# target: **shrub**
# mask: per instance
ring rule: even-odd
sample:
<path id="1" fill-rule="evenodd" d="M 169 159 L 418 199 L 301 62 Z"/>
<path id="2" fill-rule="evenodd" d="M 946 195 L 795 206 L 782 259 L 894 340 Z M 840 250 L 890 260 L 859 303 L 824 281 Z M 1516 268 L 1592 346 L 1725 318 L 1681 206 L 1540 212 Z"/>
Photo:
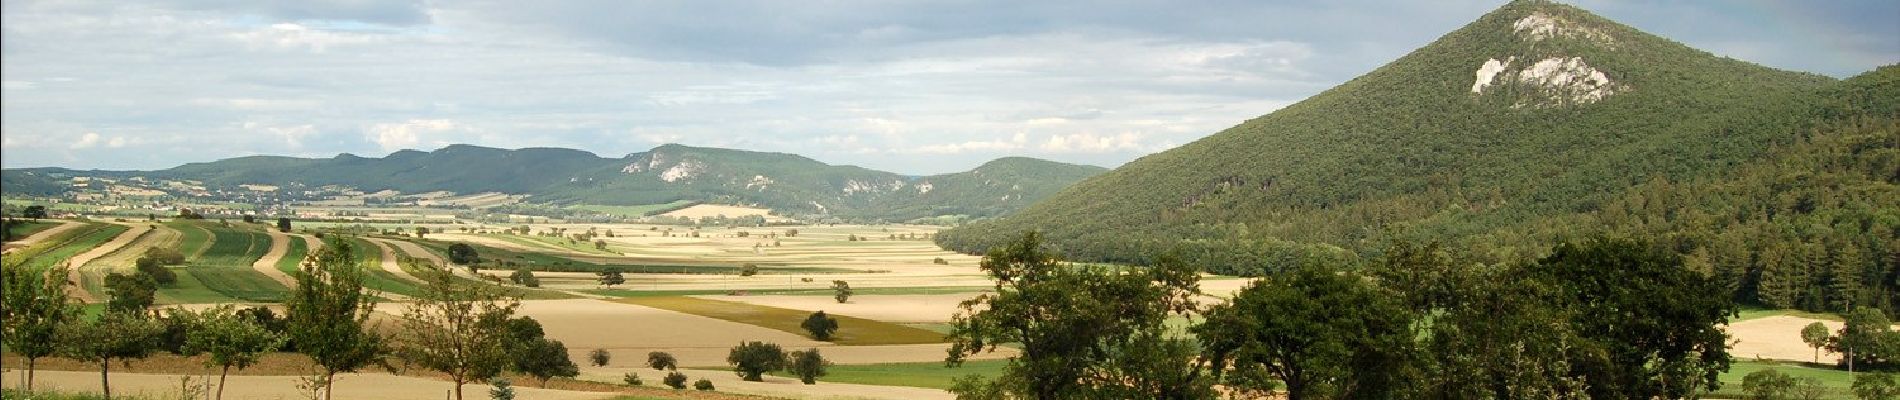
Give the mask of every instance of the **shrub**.
<path id="1" fill-rule="evenodd" d="M 1796 379 L 1775 369 L 1764 369 L 1746 375 L 1743 380 L 1742 388 L 1746 398 L 1767 400 L 1776 399 L 1785 399 L 1790 398 L 1797 383 Z"/>
<path id="2" fill-rule="evenodd" d="M 611 359 L 611 353 L 604 349 L 596 349 L 589 353 L 589 361 L 594 366 L 607 366 Z"/>
<path id="3" fill-rule="evenodd" d="M 135 262 L 135 266 L 137 270 L 150 276 L 160 285 L 171 285 L 177 283 L 177 278 L 176 273 L 161 265 L 158 260 L 148 257 L 140 257 Z"/>
<path id="4" fill-rule="evenodd" d="M 741 267 L 740 271 L 740 275 L 747 277 L 757 275 L 759 271 L 759 267 L 755 264 L 751 263 L 746 263 Z"/>
<path id="5" fill-rule="evenodd" d="M 791 354 L 792 361 L 789 370 L 799 378 L 801 382 L 808 385 L 815 384 L 816 378 L 827 375 L 826 368 L 832 364 L 822 357 L 818 349 L 814 348 L 804 351 L 796 351 Z"/>
<path id="6" fill-rule="evenodd" d="M 676 371 L 669 373 L 663 380 L 663 384 L 676 390 L 684 389 L 686 386 L 687 376 L 682 373 Z"/>
<path id="7" fill-rule="evenodd" d="M 947 260 L 941 257 L 936 257 L 938 258 L 934 258 L 933 263 L 939 265 L 948 265 L 949 263 Z"/>
<path id="8" fill-rule="evenodd" d="M 644 383 L 636 372 L 628 372 L 623 375 L 623 382 L 630 386 L 640 386 Z"/>
<path id="9" fill-rule="evenodd" d="M 823 341 L 831 341 L 834 332 L 838 331 L 838 324 L 835 318 L 829 317 L 825 312 L 821 310 L 809 316 L 806 320 L 801 323 L 801 327 L 809 332 L 816 340 Z"/>
<path id="10" fill-rule="evenodd" d="M 693 386 L 695 390 L 704 391 L 710 391 L 715 390 L 715 386 L 710 380 L 705 378 L 701 378 L 695 382 Z"/>
<path id="11" fill-rule="evenodd" d="M 849 298 L 853 295 L 853 291 L 847 282 L 842 280 L 834 280 L 832 287 L 834 291 L 834 299 L 839 303 L 846 303 Z"/>
<path id="12" fill-rule="evenodd" d="M 677 361 L 675 357 L 669 353 L 656 351 L 648 353 L 647 365 L 657 370 L 677 369 Z"/>
<path id="13" fill-rule="evenodd" d="M 1857 376 L 1852 385 L 1852 389 L 1857 398 L 1865 400 L 1888 400 L 1900 398 L 1900 383 L 1896 382 L 1895 375 L 1890 373 L 1865 373 Z"/>
<path id="14" fill-rule="evenodd" d="M 509 380 L 505 378 L 497 378 L 490 381 L 493 387 L 489 392 L 492 400 L 515 400 L 515 392 Z"/>

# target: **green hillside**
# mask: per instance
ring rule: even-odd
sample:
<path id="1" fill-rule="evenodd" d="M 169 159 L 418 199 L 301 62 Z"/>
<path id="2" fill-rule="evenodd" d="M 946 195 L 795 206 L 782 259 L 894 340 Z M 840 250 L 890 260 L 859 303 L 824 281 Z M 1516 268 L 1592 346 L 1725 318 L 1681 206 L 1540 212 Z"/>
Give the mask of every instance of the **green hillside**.
<path id="1" fill-rule="evenodd" d="M 1611 205 L 1623 203 L 1650 182 L 1710 182 L 1730 178 L 1745 165 L 1798 174 L 1799 168 L 1767 167 L 1781 160 L 1796 162 L 1825 145 L 1806 144 L 1814 131 L 1838 129 L 1872 135 L 1891 134 L 1893 127 L 1869 119 L 1892 118 L 1897 91 L 1889 83 L 1890 68 L 1847 83 L 1723 58 L 1627 27 L 1572 7 L 1539 1 L 1519 1 L 1505 6 L 1381 68 L 1291 106 L 1169 151 L 1152 155 L 1081 183 L 1014 215 L 945 232 L 938 241 L 953 249 L 975 253 L 1025 230 L 1041 229 L 1067 256 L 1080 260 L 1140 263 L 1163 251 L 1176 250 L 1220 273 L 1259 274 L 1317 258 L 1369 259 L 1392 240 L 1439 241 L 1471 248 L 1484 261 L 1510 261 L 1530 258 L 1560 239 L 1626 229 L 1626 222 L 1602 217 Z M 1760 214 L 1745 198 L 1701 193 L 1668 198 L 1660 204 L 1691 204 L 1719 213 Z M 1873 151 L 1843 153 L 1847 163 L 1892 156 Z M 1682 218 L 1654 206 L 1640 211 L 1645 218 Z M 1896 203 L 1859 199 L 1890 215 Z M 1861 149 L 1892 149 L 1891 141 L 1873 140 Z"/>
<path id="2" fill-rule="evenodd" d="M 157 179 L 196 180 L 212 188 L 264 183 L 288 188 L 336 185 L 353 187 L 368 192 L 395 190 L 408 193 L 443 191 L 462 193 L 496 192 L 531 195 L 528 201 L 571 205 L 634 206 L 688 202 L 703 202 L 758 205 L 787 213 L 898 221 L 943 215 L 983 217 L 1010 213 L 1106 169 L 1025 158 L 1003 158 L 967 172 L 922 177 L 911 177 L 853 166 L 835 166 L 793 154 L 668 145 L 620 158 L 604 158 L 579 150 L 546 148 L 509 150 L 457 144 L 430 152 L 404 150 L 377 159 L 345 154 L 326 159 L 256 156 L 190 164 L 162 171 L 74 171 L 55 168 L 5 170 L 7 194 L 54 195 L 65 192 L 72 176 L 126 177 L 145 176 Z"/>

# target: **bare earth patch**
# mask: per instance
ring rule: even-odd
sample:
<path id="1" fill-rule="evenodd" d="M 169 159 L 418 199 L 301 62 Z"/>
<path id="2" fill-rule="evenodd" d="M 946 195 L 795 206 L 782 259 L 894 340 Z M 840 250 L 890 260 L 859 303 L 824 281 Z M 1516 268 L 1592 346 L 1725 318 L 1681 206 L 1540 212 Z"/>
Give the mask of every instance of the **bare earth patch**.
<path id="1" fill-rule="evenodd" d="M 1800 339 L 1800 330 L 1813 322 L 1820 322 L 1827 326 L 1831 333 L 1843 328 L 1843 323 L 1836 321 L 1828 321 L 1783 315 L 1766 317 L 1733 323 L 1726 329 L 1731 338 L 1730 354 L 1739 359 L 1765 358 L 1770 359 L 1806 362 L 1815 361 L 1814 349 Z M 1822 349 L 1819 361 L 1826 363 L 1835 363 L 1841 360 L 1840 354 L 1832 354 Z"/>

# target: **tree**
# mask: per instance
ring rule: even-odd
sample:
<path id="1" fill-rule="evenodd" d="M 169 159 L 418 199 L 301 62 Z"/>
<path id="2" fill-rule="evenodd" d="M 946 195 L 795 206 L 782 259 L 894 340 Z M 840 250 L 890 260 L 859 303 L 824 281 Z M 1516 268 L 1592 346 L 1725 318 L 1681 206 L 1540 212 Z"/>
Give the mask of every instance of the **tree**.
<path id="1" fill-rule="evenodd" d="M 484 381 L 495 376 L 511 364 L 507 346 L 508 333 L 503 324 L 510 319 L 519 304 L 518 300 L 505 294 L 498 286 L 482 284 L 462 284 L 451 274 L 439 271 L 425 273 L 421 295 L 415 298 L 401 320 L 401 330 L 395 337 L 395 351 L 406 361 L 424 368 L 445 373 L 453 384 L 454 399 L 463 399 L 462 387 L 466 383 Z"/>
<path id="2" fill-rule="evenodd" d="M 1900 360 L 1900 334 L 1893 331 L 1891 322 L 1880 310 L 1869 307 L 1861 307 L 1845 315 L 1845 324 L 1827 347 L 1830 352 L 1844 354 L 1843 363 L 1852 362 L 1856 367 L 1864 369 L 1882 369 L 1894 367 L 1894 363 Z"/>
<path id="3" fill-rule="evenodd" d="M 596 349 L 589 353 L 589 360 L 593 366 L 607 366 L 611 358 L 611 353 L 604 349 Z"/>
<path id="4" fill-rule="evenodd" d="M 817 348 L 813 348 L 803 351 L 795 351 L 791 353 L 791 363 L 789 370 L 799 377 L 801 382 L 808 385 L 815 384 L 816 378 L 827 375 L 826 368 L 833 364 L 824 359 Z"/>
<path id="5" fill-rule="evenodd" d="M 465 243 L 457 243 L 448 245 L 448 256 L 450 261 L 455 264 L 462 265 L 471 265 L 480 262 L 479 255 L 474 247 Z"/>
<path id="6" fill-rule="evenodd" d="M 783 370 L 787 363 L 786 354 L 777 344 L 753 341 L 744 343 L 731 349 L 727 360 L 738 376 L 747 381 L 762 381 L 762 376 L 765 372 Z"/>
<path id="7" fill-rule="evenodd" d="M 515 370 L 535 377 L 540 380 L 540 387 L 546 388 L 548 381 L 554 377 L 572 378 L 579 375 L 578 367 L 569 357 L 566 347 L 561 341 L 543 338 L 539 338 L 528 343 L 520 350 L 513 363 Z"/>
<path id="8" fill-rule="evenodd" d="M 205 362 L 207 366 L 221 368 L 217 397 L 221 400 L 229 371 L 234 367 L 241 371 L 257 362 L 262 355 L 279 349 L 287 340 L 283 335 L 269 331 L 266 327 L 237 312 L 234 306 L 224 305 L 200 312 L 193 312 L 181 308 L 172 310 L 172 317 L 182 319 L 187 329 L 182 353 L 186 355 L 209 354 Z"/>
<path id="9" fill-rule="evenodd" d="M 619 268 L 615 267 L 610 267 L 605 270 L 597 273 L 599 284 L 608 288 L 625 283 L 625 278 Z"/>
<path id="10" fill-rule="evenodd" d="M 836 319 L 827 316 L 825 312 L 821 310 L 811 315 L 801 323 L 801 327 L 809 332 L 816 340 L 823 341 L 831 341 L 833 333 L 838 330 L 838 324 Z"/>
<path id="11" fill-rule="evenodd" d="M 653 351 L 655 352 L 649 352 L 646 365 L 657 370 L 677 369 L 677 361 L 674 356 L 666 352 Z"/>
<path id="12" fill-rule="evenodd" d="M 712 391 L 716 389 L 714 383 L 709 380 L 705 378 L 701 378 L 693 384 L 694 389 L 700 391 Z"/>
<path id="13" fill-rule="evenodd" d="M 158 285 L 171 285 L 177 283 L 177 276 L 174 272 L 160 264 L 158 259 L 146 256 L 142 256 L 135 260 L 135 267 L 137 272 L 150 276 Z"/>
<path id="14" fill-rule="evenodd" d="M 1801 330 L 1800 334 L 1802 341 L 1814 349 L 1815 353 L 1814 358 L 1814 362 L 1818 363 L 1818 358 L 1820 350 L 1827 345 L 1832 337 L 1831 333 L 1823 323 L 1819 322 L 1815 322 L 1806 326 Z"/>
<path id="15" fill-rule="evenodd" d="M 751 263 L 744 263 L 740 269 L 740 275 L 747 277 L 757 275 L 759 271 L 759 267 L 755 264 Z"/>
<path id="16" fill-rule="evenodd" d="M 834 291 L 834 299 L 841 304 L 846 303 L 849 298 L 853 295 L 853 291 L 847 281 L 840 280 L 833 280 L 832 288 Z"/>
<path id="17" fill-rule="evenodd" d="M 963 397 L 991 393 L 1034 399 L 1097 398 L 1189 399 L 1212 397 L 1211 382 L 1203 376 L 1195 349 L 1187 340 L 1168 337 L 1165 322 L 1170 316 L 1185 316 L 1199 307 L 1193 301 L 1199 294 L 1196 271 L 1172 257 L 1162 257 L 1150 267 L 1120 268 L 1060 264 L 1048 249 L 1043 248 L 1040 235 L 1032 232 L 1005 246 L 990 250 L 979 266 L 995 281 L 994 291 L 963 302 L 953 320 L 947 364 L 958 365 L 970 356 L 992 351 L 1004 343 L 1021 343 L 1022 354 L 1009 360 L 1001 375 L 992 380 L 965 380 L 951 390 Z"/>
<path id="18" fill-rule="evenodd" d="M 598 240 L 598 239 L 593 242 L 594 247 L 598 250 L 602 250 L 603 251 L 607 250 L 607 242 L 603 240 Z"/>
<path id="19" fill-rule="evenodd" d="M 1218 305 L 1206 312 L 1206 322 L 1194 328 L 1206 347 L 1217 375 L 1226 369 L 1223 364 L 1232 363 L 1232 374 L 1239 377 L 1267 375 L 1284 384 L 1287 400 L 1318 398 L 1388 398 L 1407 381 L 1413 349 L 1411 319 L 1405 308 L 1395 299 L 1369 286 L 1362 277 L 1319 265 L 1307 265 L 1249 285 L 1234 296 L 1230 303 Z M 1229 386 L 1244 390 L 1267 390 L 1260 381 L 1230 381 Z"/>
<path id="20" fill-rule="evenodd" d="M 1579 244 L 1560 244 L 1527 271 L 1536 279 L 1559 290 L 1561 304 L 1568 305 L 1570 329 L 1580 337 L 1586 354 L 1572 359 L 1574 376 L 1588 383 L 1587 393 L 1594 398 L 1682 398 L 1718 388 L 1720 372 L 1728 370 L 1731 358 L 1727 351 L 1727 334 L 1721 329 L 1737 311 L 1731 296 L 1723 292 L 1720 283 L 1697 271 L 1685 267 L 1680 257 L 1651 244 L 1632 240 L 1599 238 Z"/>
<path id="21" fill-rule="evenodd" d="M 61 350 L 59 345 L 66 338 L 61 336 L 62 328 L 78 318 L 80 309 L 66 293 L 68 267 L 57 266 L 43 273 L 26 268 L 19 257 L 4 258 L 4 265 L 0 265 L 0 343 L 4 343 L 6 349 L 26 360 L 26 390 L 32 391 L 37 359 L 52 355 Z"/>
<path id="22" fill-rule="evenodd" d="M 364 272 L 356 259 L 350 242 L 334 235 L 327 239 L 323 247 L 305 259 L 302 269 L 295 275 L 296 285 L 286 302 L 287 333 L 293 346 L 323 369 L 324 395 L 326 400 L 332 396 L 336 373 L 354 371 L 375 362 L 380 362 L 383 352 L 382 339 L 375 333 L 368 321 L 377 305 L 363 289 Z"/>
<path id="23" fill-rule="evenodd" d="M 46 218 L 48 217 L 47 208 L 43 205 L 29 205 L 22 210 L 22 217 L 36 220 Z"/>
<path id="24" fill-rule="evenodd" d="M 1791 399 L 1797 382 L 1793 377 L 1774 369 L 1764 369 L 1744 376 L 1742 387 L 1746 400 L 1776 400 Z"/>
<path id="25" fill-rule="evenodd" d="M 143 318 L 143 314 L 109 311 L 91 321 L 66 325 L 61 336 L 65 345 L 63 353 L 68 357 L 81 362 L 97 362 L 100 366 L 102 388 L 106 399 L 111 399 L 109 367 L 115 359 L 123 361 L 148 357 L 152 352 L 157 338 L 163 331 L 163 327 L 155 321 Z"/>
<path id="26" fill-rule="evenodd" d="M 1900 399 L 1900 382 L 1896 382 L 1895 375 L 1888 373 L 1864 373 L 1856 376 L 1851 388 L 1860 400 L 1891 400 Z"/>
<path id="27" fill-rule="evenodd" d="M 245 214 L 241 216 L 242 221 L 247 224 L 255 223 L 255 216 L 251 214 Z"/>
<path id="28" fill-rule="evenodd" d="M 663 378 L 663 383 L 668 386 L 676 390 L 680 390 L 686 387 L 687 376 L 677 371 L 671 372 Z"/>
<path id="29" fill-rule="evenodd" d="M 510 280 L 515 284 L 530 287 L 540 287 L 540 282 L 533 272 L 525 267 L 521 267 L 516 269 L 510 276 Z"/>
<path id="30" fill-rule="evenodd" d="M 631 371 L 623 374 L 623 381 L 626 385 L 631 386 L 642 386 L 643 382 L 637 373 Z"/>
<path id="31" fill-rule="evenodd" d="M 292 223 L 290 219 L 283 217 L 279 217 L 276 222 L 276 227 L 280 232 L 287 233 L 292 230 Z"/>
<path id="32" fill-rule="evenodd" d="M 106 307 L 107 311 L 112 311 L 132 313 L 142 313 L 155 302 L 157 283 L 150 275 L 138 271 L 128 275 L 114 272 L 107 275 L 104 281 L 109 297 Z"/>

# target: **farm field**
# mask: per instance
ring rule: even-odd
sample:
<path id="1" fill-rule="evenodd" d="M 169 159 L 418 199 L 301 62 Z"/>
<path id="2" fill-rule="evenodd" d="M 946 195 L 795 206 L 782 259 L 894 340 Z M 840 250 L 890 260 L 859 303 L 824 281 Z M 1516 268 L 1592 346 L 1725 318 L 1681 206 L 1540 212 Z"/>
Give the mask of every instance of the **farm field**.
<path id="1" fill-rule="evenodd" d="M 798 335 L 808 334 L 799 324 L 814 312 L 703 298 L 681 296 L 677 297 L 636 297 L 618 300 L 623 303 L 651 307 L 774 329 Z M 831 343 L 842 345 L 883 345 L 945 343 L 943 334 L 912 327 L 843 315 L 831 315 L 838 320 L 839 327 Z"/>
<path id="2" fill-rule="evenodd" d="M 854 384 L 917 387 L 939 389 L 949 389 L 957 378 L 972 375 L 991 377 L 999 375 L 1007 362 L 1000 360 L 968 361 L 957 367 L 948 367 L 942 362 L 863 364 L 834 365 L 827 370 L 827 375 L 819 378 L 819 382 L 850 383 Z M 774 372 L 774 376 L 793 377 L 783 372 Z"/>
<path id="3" fill-rule="evenodd" d="M 602 205 L 585 204 L 568 206 L 573 209 L 592 211 L 613 215 L 632 218 L 643 217 L 655 213 L 682 208 L 695 204 L 695 202 L 682 200 L 669 203 L 642 205 L 624 206 Z"/>
<path id="4" fill-rule="evenodd" d="M 127 231 L 128 227 L 121 225 L 101 223 L 83 223 L 69 229 L 44 232 L 51 235 L 28 246 L 18 248 L 5 254 L 7 258 L 19 260 L 31 270 L 42 271 L 65 262 L 70 258 L 98 247 Z"/>

